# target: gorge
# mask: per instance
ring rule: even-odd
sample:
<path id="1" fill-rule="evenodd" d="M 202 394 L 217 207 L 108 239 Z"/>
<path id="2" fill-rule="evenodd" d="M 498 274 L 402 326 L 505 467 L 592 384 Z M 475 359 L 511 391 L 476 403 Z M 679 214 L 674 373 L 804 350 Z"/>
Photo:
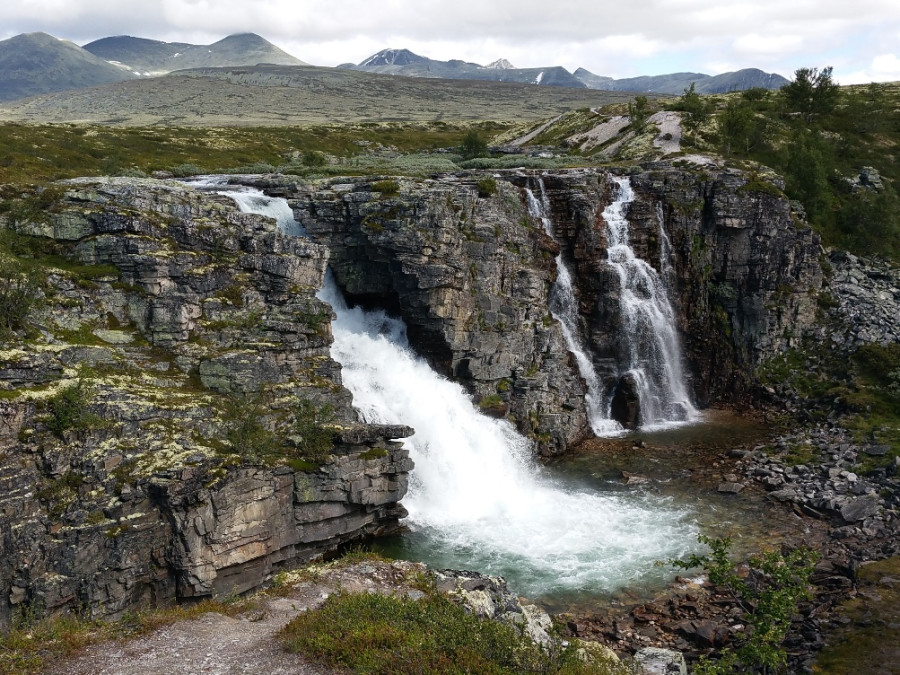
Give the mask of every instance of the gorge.
<path id="1" fill-rule="evenodd" d="M 216 186 L 130 178 L 76 179 L 21 198 L 44 206 L 3 212 L 3 223 L 23 249 L 53 248 L 54 259 L 33 258 L 47 270 L 47 290 L 33 317 L 34 335 L 3 350 L 2 447 L 3 622 L 28 605 L 50 612 L 76 608 L 95 617 L 116 617 L 133 608 L 257 588 L 277 570 L 333 553 L 346 544 L 407 527 L 437 553 L 497 575 L 516 569 L 535 580 L 524 592 L 538 596 L 550 589 L 619 588 L 658 559 L 682 555 L 694 545 L 695 514 L 650 492 L 602 493 L 546 471 L 532 457 L 559 458 L 587 438 L 692 421 L 709 404 L 742 405 L 761 395 L 757 369 L 816 328 L 825 280 L 819 239 L 780 193 L 778 178 L 725 169 L 658 162 L 626 170 L 464 172 L 417 179 L 388 176 L 307 180 L 277 175 L 232 176 Z M 63 428 L 54 420 L 60 395 L 87 391 L 85 422 Z M 324 456 L 310 454 L 303 415 L 310 411 L 331 440 Z M 278 439 L 277 452 L 237 433 L 244 416 Z"/>

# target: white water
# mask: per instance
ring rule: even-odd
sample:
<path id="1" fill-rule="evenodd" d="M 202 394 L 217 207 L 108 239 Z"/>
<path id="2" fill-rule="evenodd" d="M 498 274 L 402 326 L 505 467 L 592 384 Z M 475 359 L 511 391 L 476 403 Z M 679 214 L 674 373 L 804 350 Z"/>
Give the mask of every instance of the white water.
<path id="1" fill-rule="evenodd" d="M 582 332 L 579 326 L 578 306 L 571 280 L 571 274 L 560 253 L 555 259 L 557 277 L 551 292 L 549 301 L 551 314 L 559 323 L 569 351 L 575 358 L 579 373 L 588 387 L 585 402 L 586 411 L 593 433 L 598 436 L 607 437 L 624 433 L 624 428 L 609 416 L 609 402 L 605 402 L 601 382 L 590 358 L 587 354 L 581 339 Z M 550 215 L 550 208 L 543 181 L 538 178 L 538 185 L 540 192 L 540 201 L 530 189 L 526 188 L 526 193 L 529 211 L 532 216 L 540 219 L 548 235 L 555 240 L 555 229 Z"/>
<path id="2" fill-rule="evenodd" d="M 532 445 L 508 423 L 482 415 L 461 387 L 439 376 L 407 346 L 405 324 L 381 312 L 348 308 L 329 271 L 319 297 L 330 303 L 336 312 L 332 356 L 342 364 L 342 376 L 363 421 L 412 425 L 417 433 L 405 442 L 415 463 L 409 492 L 405 499 L 414 555 L 433 565 L 473 569 L 507 577 L 516 589 L 534 597 L 568 591 L 609 591 L 646 580 L 664 578 L 666 572 L 654 567 L 653 562 L 683 555 L 694 546 L 695 527 L 690 513 L 646 492 L 618 487 L 606 493 L 554 480 L 532 461 Z M 269 198 L 254 190 L 228 193 L 242 209 L 275 217 L 284 231 L 297 231 L 299 227 L 284 200 Z"/>
<path id="3" fill-rule="evenodd" d="M 635 198 L 628 177 L 612 177 L 619 189 L 618 197 L 602 212 L 609 231 L 608 262 L 618 275 L 620 282 L 620 307 L 623 324 L 621 328 L 627 348 L 627 362 L 621 365 L 621 374 L 630 373 L 637 383 L 641 415 L 641 429 L 650 430 L 697 419 L 699 414 L 691 402 L 684 381 L 680 347 L 675 325 L 675 314 L 669 299 L 665 277 L 671 275 L 669 259 L 670 245 L 660 217 L 662 278 L 651 265 L 636 256 L 629 242 L 629 224 L 625 214 L 627 207 Z"/>

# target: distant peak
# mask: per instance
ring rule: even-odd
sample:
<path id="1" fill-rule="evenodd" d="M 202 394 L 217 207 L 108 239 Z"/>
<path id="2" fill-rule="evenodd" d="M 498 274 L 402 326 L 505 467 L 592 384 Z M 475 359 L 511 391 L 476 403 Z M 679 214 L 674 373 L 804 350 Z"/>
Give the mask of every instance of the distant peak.
<path id="1" fill-rule="evenodd" d="M 500 58 L 486 65 L 485 68 L 487 69 L 510 70 L 515 69 L 514 65 L 504 58 Z"/>
<path id="2" fill-rule="evenodd" d="M 398 65 L 408 65 L 420 62 L 428 60 L 406 49 L 395 49 L 391 48 L 382 50 L 368 58 L 358 65 L 362 67 L 369 66 Z"/>

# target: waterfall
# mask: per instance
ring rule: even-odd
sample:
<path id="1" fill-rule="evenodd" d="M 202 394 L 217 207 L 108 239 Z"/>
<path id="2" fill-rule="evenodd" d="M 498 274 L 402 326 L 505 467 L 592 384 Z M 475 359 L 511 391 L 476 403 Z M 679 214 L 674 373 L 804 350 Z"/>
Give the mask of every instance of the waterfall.
<path id="1" fill-rule="evenodd" d="M 689 513 L 648 492 L 620 487 L 610 493 L 556 481 L 532 460 L 532 445 L 507 422 L 483 415 L 460 386 L 441 377 L 408 347 L 404 322 L 380 312 L 348 308 L 329 271 L 319 297 L 334 308 L 332 357 L 341 364 L 343 384 L 352 392 L 354 405 L 364 421 L 410 425 L 417 433 L 405 442 L 415 463 L 406 499 L 410 536 L 422 541 L 418 556 L 433 565 L 473 569 L 513 579 L 516 588 L 533 596 L 567 590 L 613 590 L 650 576 L 657 578 L 665 574 L 653 568 L 654 561 L 683 555 L 692 548 L 694 526 Z M 255 193 L 253 199 L 239 199 L 241 209 L 276 216 L 285 232 L 296 229 L 277 200 Z"/>
<path id="2" fill-rule="evenodd" d="M 664 229 L 661 215 L 658 211 L 661 239 L 661 275 L 645 261 L 637 258 L 629 242 L 629 224 L 625 213 L 634 196 L 628 177 L 612 177 L 618 187 L 618 197 L 602 212 L 609 232 L 608 263 L 618 276 L 620 284 L 619 300 L 622 319 L 622 339 L 627 352 L 622 374 L 633 377 L 640 402 L 641 428 L 650 429 L 695 419 L 699 416 L 691 402 L 684 381 L 680 347 L 675 325 L 675 314 L 670 301 L 666 280 L 671 277 L 669 241 Z"/>
<path id="3" fill-rule="evenodd" d="M 617 197 L 603 212 L 609 231 L 608 262 L 620 279 L 621 336 L 627 352 L 619 365 L 618 380 L 627 375 L 633 380 L 639 400 L 641 429 L 651 430 L 695 419 L 699 416 L 686 391 L 673 309 L 668 297 L 668 286 L 674 273 L 671 266 L 671 244 L 665 231 L 660 204 L 657 208 L 660 235 L 660 265 L 662 276 L 650 265 L 636 257 L 629 244 L 629 225 L 624 212 L 635 197 L 628 178 L 613 177 L 619 189 Z M 592 430 L 598 436 L 611 436 L 624 432 L 622 426 L 611 418 L 612 397 L 606 393 L 582 339 L 577 304 L 568 267 L 561 254 L 556 257 L 557 279 L 551 291 L 550 302 L 551 313 L 560 325 L 569 350 L 575 358 L 579 371 L 587 386 L 586 407 Z M 543 180 L 539 179 L 540 200 L 526 187 L 526 195 L 530 213 L 541 220 L 547 234 L 555 239 L 555 230 Z"/>
<path id="4" fill-rule="evenodd" d="M 572 276 L 561 254 L 555 257 L 557 277 L 551 290 L 549 302 L 551 314 L 559 323 L 569 351 L 575 358 L 579 373 L 588 387 L 585 402 L 586 411 L 593 433 L 598 436 L 609 436 L 624 433 L 623 427 L 610 417 L 608 404 L 605 400 L 600 379 L 581 339 L 582 331 L 579 325 L 578 305 L 572 284 Z M 540 219 L 548 235 L 555 240 L 555 230 L 550 214 L 550 207 L 543 180 L 538 179 L 538 187 L 540 191 L 540 201 L 530 189 L 526 188 L 526 195 L 530 214 Z"/>

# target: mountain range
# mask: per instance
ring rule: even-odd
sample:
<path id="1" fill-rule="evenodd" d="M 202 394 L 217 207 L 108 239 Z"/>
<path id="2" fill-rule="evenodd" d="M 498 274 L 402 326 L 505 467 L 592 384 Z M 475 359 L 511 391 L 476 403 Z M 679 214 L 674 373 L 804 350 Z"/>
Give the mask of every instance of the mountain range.
<path id="1" fill-rule="evenodd" d="M 265 63 L 277 65 L 309 65 L 285 52 L 258 35 L 250 33 L 229 36 L 210 45 L 197 45 L 175 42 L 171 43 L 128 36 L 106 37 L 84 45 L 85 50 L 104 60 L 121 66 L 136 74 L 143 76 L 156 76 L 179 70 L 194 68 L 244 66 Z"/>
<path id="2" fill-rule="evenodd" d="M 0 41 L 0 101 L 15 100 L 35 95 L 108 84 L 138 78 L 164 75 L 174 71 L 201 68 L 222 68 L 271 64 L 281 66 L 308 66 L 254 33 L 232 35 L 210 45 L 160 41 L 128 36 L 105 37 L 82 46 L 42 33 L 28 33 Z M 503 82 L 584 89 L 665 94 L 679 94 L 693 82 L 698 93 L 719 93 L 753 87 L 778 88 L 788 82 L 784 77 L 754 69 L 749 69 L 713 76 L 700 73 L 682 73 L 621 79 L 599 76 L 581 68 L 572 73 L 560 66 L 537 68 L 517 68 L 503 58 L 485 66 L 460 60 L 441 61 L 418 55 L 406 49 L 385 49 L 357 64 L 341 64 L 337 69 L 425 78 Z"/>
<path id="3" fill-rule="evenodd" d="M 711 94 L 760 87 L 774 90 L 788 83 L 787 79 L 777 74 L 770 74 L 754 68 L 745 69 L 713 76 L 701 73 L 679 73 L 618 79 L 597 75 L 580 67 L 573 74 L 559 66 L 540 68 L 516 68 L 504 58 L 485 66 L 460 60 L 440 61 L 418 55 L 406 49 L 385 49 L 357 64 L 347 63 L 337 66 L 340 68 L 397 75 L 453 79 L 468 79 L 525 83 L 542 85 L 662 94 L 680 94 L 694 82 L 697 93 Z"/>

